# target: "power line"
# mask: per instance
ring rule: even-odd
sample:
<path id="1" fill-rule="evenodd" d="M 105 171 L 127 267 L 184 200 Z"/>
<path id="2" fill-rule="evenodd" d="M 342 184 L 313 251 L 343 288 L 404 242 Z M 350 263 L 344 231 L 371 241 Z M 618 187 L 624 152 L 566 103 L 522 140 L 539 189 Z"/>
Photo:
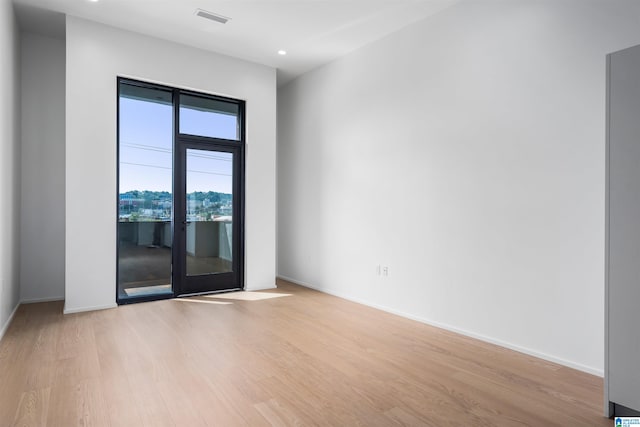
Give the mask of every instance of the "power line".
<path id="1" fill-rule="evenodd" d="M 120 145 L 136 149 L 148 151 L 152 151 L 164 153 L 168 154 L 172 154 L 172 149 L 142 144 L 128 143 L 121 143 Z M 187 155 L 187 157 L 194 157 L 210 159 L 230 162 L 233 160 L 232 158 L 206 154 L 201 153 L 195 154 L 192 153 Z M 202 151 L 207 151 L 205 150 L 199 150 Z"/>
<path id="2" fill-rule="evenodd" d="M 187 172 L 196 173 L 206 174 L 223 176 L 227 176 L 231 177 L 233 175 L 231 174 L 226 174 L 211 172 L 202 171 L 194 170 L 187 170 Z"/>
<path id="3" fill-rule="evenodd" d="M 138 166 L 169 170 L 173 170 L 172 169 L 171 167 L 167 167 L 147 164 L 128 162 L 122 162 L 122 161 L 119 163 L 124 164 Z M 187 169 L 187 172 L 206 174 L 220 176 L 233 176 L 232 174 L 228 174 L 213 172 L 194 170 Z"/>
<path id="4" fill-rule="evenodd" d="M 121 161 L 120 164 L 124 164 L 138 166 L 155 168 L 162 169 L 171 170 L 174 168 L 168 167 L 154 165 L 144 164 L 139 163 L 127 162 Z"/>
<path id="5" fill-rule="evenodd" d="M 189 154 L 188 153 L 187 158 L 191 157 L 195 157 L 209 159 L 225 161 L 230 162 L 233 160 L 232 158 L 216 156 L 212 155 L 198 154 Z"/>
<path id="6" fill-rule="evenodd" d="M 154 151 L 169 154 L 173 153 L 172 152 L 172 150 L 158 147 L 148 146 L 136 144 L 127 144 L 125 143 L 120 145 L 136 149 L 148 151 Z"/>

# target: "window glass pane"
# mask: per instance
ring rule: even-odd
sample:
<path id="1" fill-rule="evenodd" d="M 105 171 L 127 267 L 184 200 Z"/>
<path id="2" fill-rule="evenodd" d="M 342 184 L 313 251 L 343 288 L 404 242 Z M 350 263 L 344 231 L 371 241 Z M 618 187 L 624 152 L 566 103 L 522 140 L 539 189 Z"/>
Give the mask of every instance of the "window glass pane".
<path id="1" fill-rule="evenodd" d="M 172 236 L 171 232 L 173 132 L 172 92 L 164 90 L 136 86 L 121 82 L 119 96 L 119 158 L 118 289 L 120 299 L 166 293 L 171 293 L 171 256 Z"/>
<path id="2" fill-rule="evenodd" d="M 238 119 L 239 113 L 238 104 L 225 101 L 187 95 L 180 95 L 180 133 L 185 134 L 233 140 L 240 140 L 239 123 Z"/>

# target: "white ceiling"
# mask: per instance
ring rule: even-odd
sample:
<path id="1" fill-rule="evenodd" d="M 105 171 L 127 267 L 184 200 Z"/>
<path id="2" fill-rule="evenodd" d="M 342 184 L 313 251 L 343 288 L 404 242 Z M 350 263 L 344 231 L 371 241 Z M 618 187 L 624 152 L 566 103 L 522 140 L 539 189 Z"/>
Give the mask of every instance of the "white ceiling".
<path id="1" fill-rule="evenodd" d="M 25 29 L 38 32 L 64 34 L 64 16 L 49 11 L 71 15 L 251 61 L 278 68 L 278 84 L 281 85 L 300 75 L 412 23 L 434 14 L 460 0 L 100 0 L 96 3 L 85 0 L 15 0 L 19 22 Z M 198 8 L 232 18 L 228 23 L 222 24 L 197 17 L 194 12 Z M 289 53 L 283 57 L 276 53 L 282 48 Z"/>

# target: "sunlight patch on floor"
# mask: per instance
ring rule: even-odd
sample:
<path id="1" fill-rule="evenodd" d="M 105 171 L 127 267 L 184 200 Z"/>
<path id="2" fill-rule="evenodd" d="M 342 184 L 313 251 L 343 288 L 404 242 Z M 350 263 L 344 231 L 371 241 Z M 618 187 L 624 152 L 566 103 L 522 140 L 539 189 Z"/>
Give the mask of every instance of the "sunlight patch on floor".
<path id="1" fill-rule="evenodd" d="M 269 299 L 290 296 L 292 294 L 269 292 L 243 291 L 238 292 L 234 292 L 221 294 L 217 294 L 204 296 L 206 298 L 225 299 L 247 301 L 256 301 Z"/>
<path id="2" fill-rule="evenodd" d="M 214 301 L 205 300 L 190 298 L 176 298 L 171 301 L 187 302 L 202 303 L 211 304 L 226 305 L 230 305 L 234 304 L 232 302 Z"/>

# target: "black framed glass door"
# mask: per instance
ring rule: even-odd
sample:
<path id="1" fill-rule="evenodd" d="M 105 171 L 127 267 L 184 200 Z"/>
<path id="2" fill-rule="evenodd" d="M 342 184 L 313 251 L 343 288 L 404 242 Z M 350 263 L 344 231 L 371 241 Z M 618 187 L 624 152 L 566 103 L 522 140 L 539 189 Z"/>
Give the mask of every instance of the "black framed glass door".
<path id="1" fill-rule="evenodd" d="M 182 295 L 240 289 L 244 287 L 244 146 L 245 142 L 244 119 L 245 106 L 243 101 L 118 77 L 118 181 L 117 276 L 116 297 L 119 304 L 175 297 Z"/>
<path id="2" fill-rule="evenodd" d="M 174 261 L 175 271 L 176 294 L 180 295 L 228 290 L 241 288 L 241 208 L 241 190 L 240 169 L 241 151 L 239 147 L 219 145 L 200 141 L 180 140 L 177 158 L 179 177 L 176 181 L 176 224 L 174 238 L 177 250 Z"/>

